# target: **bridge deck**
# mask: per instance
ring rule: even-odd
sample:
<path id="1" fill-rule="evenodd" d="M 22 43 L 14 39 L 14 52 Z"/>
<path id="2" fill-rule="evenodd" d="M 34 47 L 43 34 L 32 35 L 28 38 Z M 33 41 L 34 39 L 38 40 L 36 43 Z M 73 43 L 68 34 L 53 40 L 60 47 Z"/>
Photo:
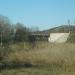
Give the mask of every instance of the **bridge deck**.
<path id="1" fill-rule="evenodd" d="M 49 37 L 49 34 L 31 34 L 34 36 L 38 36 L 45 37 Z"/>

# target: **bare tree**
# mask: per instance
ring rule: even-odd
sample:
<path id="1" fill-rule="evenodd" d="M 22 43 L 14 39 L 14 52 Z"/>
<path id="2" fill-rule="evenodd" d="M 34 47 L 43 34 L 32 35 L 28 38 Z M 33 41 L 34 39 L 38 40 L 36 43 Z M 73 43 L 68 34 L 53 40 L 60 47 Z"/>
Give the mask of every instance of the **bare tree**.
<path id="1" fill-rule="evenodd" d="M 11 33 L 11 24 L 8 18 L 9 17 L 7 17 L 0 15 L 0 42 L 2 47 L 3 43 L 7 43 L 9 41 Z"/>
<path id="2" fill-rule="evenodd" d="M 16 26 L 16 30 L 15 37 L 15 41 L 27 41 L 28 39 L 29 33 L 30 33 L 29 29 L 25 27 L 22 23 L 17 23 Z"/>

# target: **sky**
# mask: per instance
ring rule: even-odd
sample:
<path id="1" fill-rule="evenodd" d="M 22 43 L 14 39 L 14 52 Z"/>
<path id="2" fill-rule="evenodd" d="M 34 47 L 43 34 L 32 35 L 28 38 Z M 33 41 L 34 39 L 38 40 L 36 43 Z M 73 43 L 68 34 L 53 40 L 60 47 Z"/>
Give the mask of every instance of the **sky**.
<path id="1" fill-rule="evenodd" d="M 10 19 L 12 23 L 16 24 L 18 22 L 23 23 L 25 26 L 33 28 L 39 28 L 39 30 L 49 29 L 50 28 L 66 24 L 68 24 L 68 21 L 69 19 L 71 24 L 75 24 L 75 0 L 0 0 L 0 15 L 6 16 Z"/>

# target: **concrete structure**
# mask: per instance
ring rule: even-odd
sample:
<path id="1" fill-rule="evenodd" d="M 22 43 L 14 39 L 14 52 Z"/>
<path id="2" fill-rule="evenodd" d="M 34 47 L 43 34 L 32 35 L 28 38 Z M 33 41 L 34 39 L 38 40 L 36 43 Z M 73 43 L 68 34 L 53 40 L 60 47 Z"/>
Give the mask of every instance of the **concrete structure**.
<path id="1" fill-rule="evenodd" d="M 62 43 L 66 42 L 70 34 L 71 33 L 50 33 L 50 35 L 48 39 L 49 42 L 54 43 Z"/>

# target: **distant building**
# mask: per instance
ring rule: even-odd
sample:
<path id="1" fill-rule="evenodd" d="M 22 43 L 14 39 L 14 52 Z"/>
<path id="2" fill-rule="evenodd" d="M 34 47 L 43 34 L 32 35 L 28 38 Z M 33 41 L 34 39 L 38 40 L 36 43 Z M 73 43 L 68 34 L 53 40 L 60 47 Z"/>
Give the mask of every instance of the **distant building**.
<path id="1" fill-rule="evenodd" d="M 50 35 L 48 39 L 49 42 L 54 43 L 62 43 L 66 42 L 70 34 L 71 33 L 50 33 Z"/>

